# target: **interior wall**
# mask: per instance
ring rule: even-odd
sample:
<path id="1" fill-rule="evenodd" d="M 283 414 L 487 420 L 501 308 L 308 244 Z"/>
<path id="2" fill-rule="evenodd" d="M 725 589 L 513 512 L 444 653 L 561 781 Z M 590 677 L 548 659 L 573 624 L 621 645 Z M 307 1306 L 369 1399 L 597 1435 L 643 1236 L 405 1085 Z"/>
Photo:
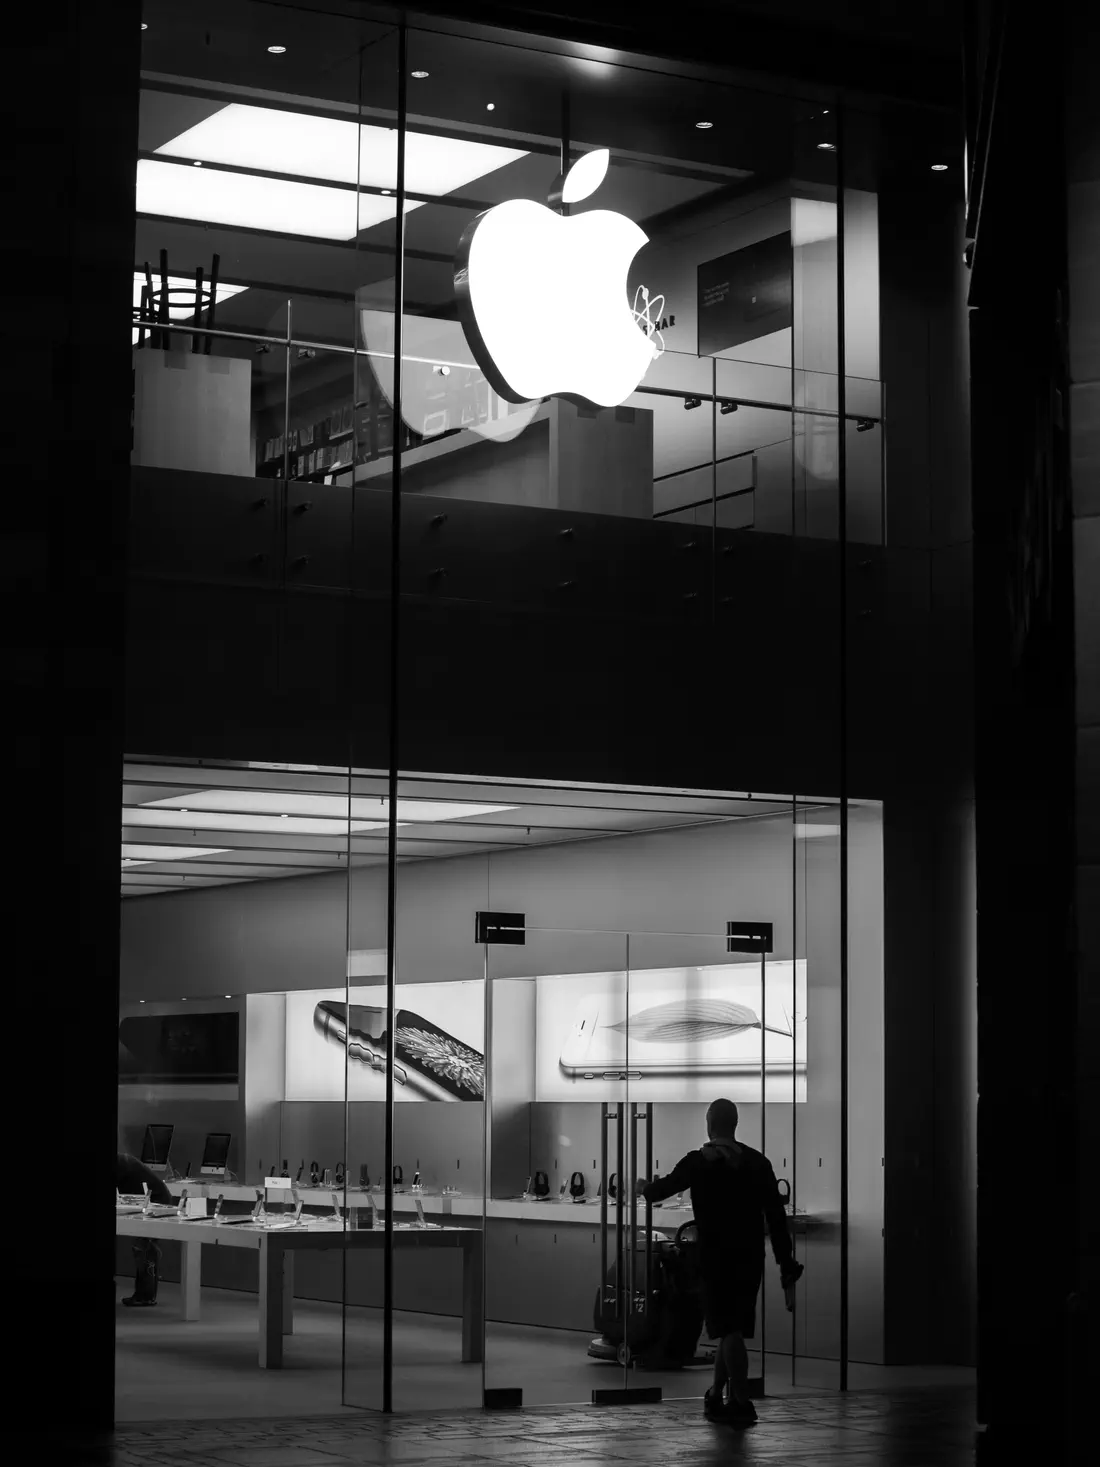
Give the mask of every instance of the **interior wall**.
<path id="1" fill-rule="evenodd" d="M 201 1004 L 203 1010 L 237 1011 L 240 1018 L 237 1084 L 119 1084 L 118 1089 L 118 1148 L 140 1158 L 146 1125 L 171 1123 L 174 1127 L 170 1156 L 171 1165 L 176 1172 L 184 1175 L 190 1163 L 192 1176 L 198 1176 L 206 1134 L 213 1132 L 230 1132 L 231 1139 L 227 1165 L 234 1174 L 243 1175 L 246 1153 L 246 1100 L 248 1048 L 244 999 L 216 996 Z M 119 1020 L 130 1017 L 188 1013 L 182 1005 L 187 996 L 182 994 L 173 1001 L 134 1000 L 120 1004 Z"/>

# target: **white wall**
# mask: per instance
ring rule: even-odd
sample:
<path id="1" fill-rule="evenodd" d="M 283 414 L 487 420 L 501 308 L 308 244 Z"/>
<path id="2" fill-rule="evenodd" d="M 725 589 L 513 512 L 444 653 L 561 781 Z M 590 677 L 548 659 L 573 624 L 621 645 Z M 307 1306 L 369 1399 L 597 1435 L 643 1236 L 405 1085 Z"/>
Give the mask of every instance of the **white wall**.
<path id="1" fill-rule="evenodd" d="M 703 212 L 655 236 L 635 259 L 628 288 L 632 294 L 639 283 L 666 296 L 665 312 L 676 319 L 663 334 L 667 353 L 646 374 L 645 385 L 730 395 L 787 405 L 792 399 L 796 405 L 835 410 L 837 403 L 837 265 L 835 201 L 811 197 L 812 188 L 786 181 Z M 636 394 L 629 400 L 654 412 L 655 508 L 659 511 L 712 494 L 710 461 L 757 449 L 756 528 L 790 533 L 793 518 L 790 451 L 767 450 L 791 439 L 792 422 L 789 410 L 742 407 L 735 413 L 713 418 L 709 405 L 687 412 L 681 401 Z M 697 270 L 701 264 L 790 229 L 793 237 L 793 328 L 771 333 L 720 354 L 716 364 L 697 357 Z M 876 393 L 852 379 L 878 379 L 880 373 L 877 197 L 851 189 L 845 199 L 845 298 L 847 374 L 862 411 L 877 413 Z M 797 432 L 797 467 L 802 477 L 833 484 L 837 470 L 836 429 L 830 421 L 814 421 L 815 432 Z M 739 489 L 751 482 L 751 463 L 737 460 L 719 469 L 718 493 Z M 797 518 L 806 533 L 828 533 L 831 517 L 810 507 Z M 660 476 L 676 472 L 678 477 L 661 486 Z M 701 465 L 690 475 L 679 471 Z"/>

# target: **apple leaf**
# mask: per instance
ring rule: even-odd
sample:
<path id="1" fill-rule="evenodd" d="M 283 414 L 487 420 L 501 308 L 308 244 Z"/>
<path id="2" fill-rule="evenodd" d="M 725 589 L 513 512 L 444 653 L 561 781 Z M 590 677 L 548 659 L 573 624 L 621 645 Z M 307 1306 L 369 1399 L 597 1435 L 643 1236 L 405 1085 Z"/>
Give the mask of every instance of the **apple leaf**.
<path id="1" fill-rule="evenodd" d="M 601 148 L 582 155 L 570 168 L 566 174 L 562 187 L 562 203 L 569 204 L 578 202 L 590 196 L 601 184 L 606 174 L 609 164 L 609 149 Z"/>

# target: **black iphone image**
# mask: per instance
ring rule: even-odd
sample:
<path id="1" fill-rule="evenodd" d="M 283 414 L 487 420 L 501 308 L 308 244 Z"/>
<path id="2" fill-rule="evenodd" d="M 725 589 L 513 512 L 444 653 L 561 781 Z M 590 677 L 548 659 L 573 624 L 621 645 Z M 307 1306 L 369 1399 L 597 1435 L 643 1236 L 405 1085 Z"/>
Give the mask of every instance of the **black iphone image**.
<path id="1" fill-rule="evenodd" d="M 424 1017 L 409 1010 L 398 1009 L 394 1029 L 394 1083 L 432 1100 L 480 1100 L 484 1098 L 484 1055 Z M 352 1004 L 349 1017 L 347 1004 L 334 1001 L 318 1002 L 314 1015 L 315 1028 L 331 1042 L 346 1047 L 349 1057 L 384 1076 L 386 1065 L 388 1038 L 385 1008 Z"/>

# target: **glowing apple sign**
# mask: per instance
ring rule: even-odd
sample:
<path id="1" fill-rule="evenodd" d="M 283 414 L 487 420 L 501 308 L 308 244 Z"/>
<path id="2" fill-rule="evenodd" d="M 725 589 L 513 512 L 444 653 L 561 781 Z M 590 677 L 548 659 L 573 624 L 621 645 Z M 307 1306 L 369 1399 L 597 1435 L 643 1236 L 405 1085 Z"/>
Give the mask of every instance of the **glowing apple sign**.
<path id="1" fill-rule="evenodd" d="M 580 399 L 601 406 L 619 405 L 634 391 L 659 349 L 638 324 L 627 295 L 627 276 L 632 259 L 648 239 L 639 225 L 614 211 L 591 210 L 571 218 L 530 200 L 511 200 L 489 209 L 474 220 L 461 239 L 455 261 L 455 289 L 463 328 L 475 359 L 493 389 L 507 401 L 518 403 L 556 395 Z M 586 198 L 600 186 L 609 164 L 607 148 L 584 154 L 558 182 L 549 202 L 568 204 Z"/>

